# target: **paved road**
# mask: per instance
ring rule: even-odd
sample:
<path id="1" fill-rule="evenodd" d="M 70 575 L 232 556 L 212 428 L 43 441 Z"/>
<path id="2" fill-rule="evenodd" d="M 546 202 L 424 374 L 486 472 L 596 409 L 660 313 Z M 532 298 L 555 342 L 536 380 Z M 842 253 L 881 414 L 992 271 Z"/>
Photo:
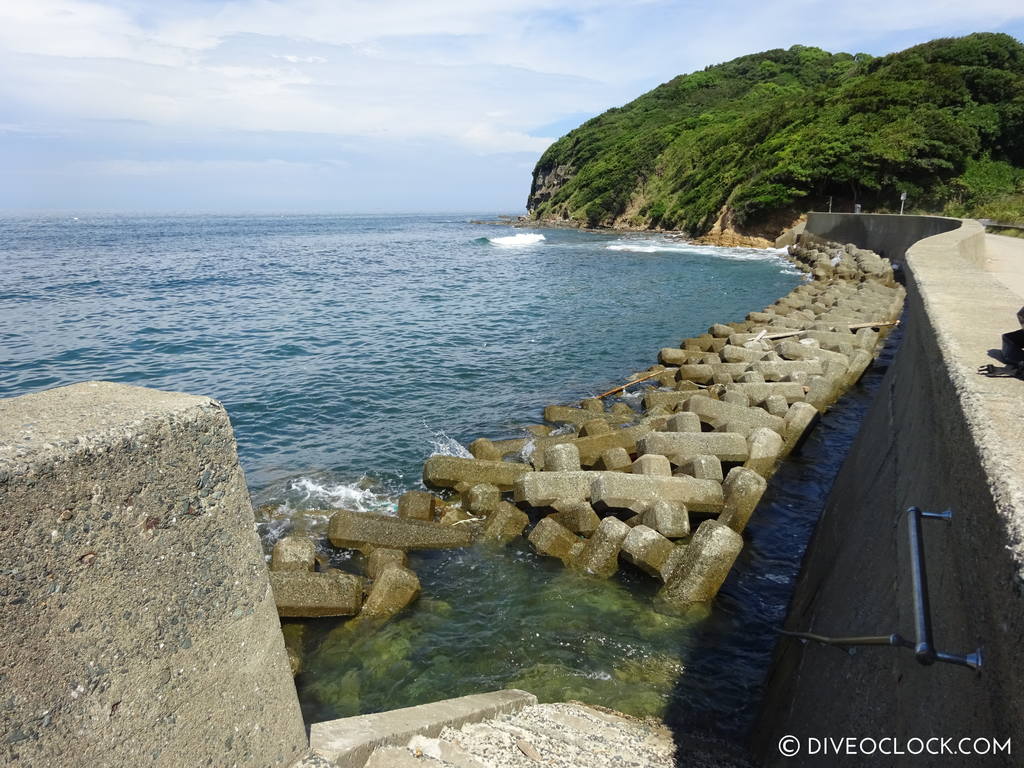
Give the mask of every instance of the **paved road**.
<path id="1" fill-rule="evenodd" d="M 1018 296 L 1024 299 L 1024 238 L 987 234 L 986 241 L 987 269 L 991 272 L 1004 284 Z"/>

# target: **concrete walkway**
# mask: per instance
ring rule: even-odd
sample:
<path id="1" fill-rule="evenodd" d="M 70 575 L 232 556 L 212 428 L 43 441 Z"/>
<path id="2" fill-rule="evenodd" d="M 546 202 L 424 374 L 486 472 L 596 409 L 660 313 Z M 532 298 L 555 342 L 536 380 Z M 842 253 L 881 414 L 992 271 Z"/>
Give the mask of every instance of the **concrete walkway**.
<path id="1" fill-rule="evenodd" d="M 370 757 L 364 768 L 533 768 L 542 765 L 552 768 L 611 768 L 616 765 L 636 768 L 675 768 L 676 748 L 671 732 L 660 723 L 629 718 L 576 703 L 536 704 L 483 722 L 443 729 L 438 738 L 414 737 L 405 746 L 381 746 Z M 749 768 L 746 761 L 731 754 L 697 748 L 688 754 L 685 764 L 693 768 Z"/>
<path id="2" fill-rule="evenodd" d="M 986 267 L 995 277 L 1024 301 L 1024 238 L 1019 238 L 1000 235 L 987 234 L 985 238 L 986 258 Z"/>

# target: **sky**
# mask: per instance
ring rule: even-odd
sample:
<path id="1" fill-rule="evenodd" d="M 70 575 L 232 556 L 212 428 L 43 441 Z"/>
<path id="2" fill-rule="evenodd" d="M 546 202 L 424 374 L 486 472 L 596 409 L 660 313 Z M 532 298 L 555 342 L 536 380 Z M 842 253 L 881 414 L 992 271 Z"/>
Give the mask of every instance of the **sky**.
<path id="1" fill-rule="evenodd" d="M 546 146 L 582 121 L 676 76 L 749 53 L 796 44 L 881 55 L 938 37 L 999 30 L 1024 40 L 1024 4 L 1018 0 L 863 0 L 698 1 L 670 0 L 0 0 L 0 211 L 330 212 L 481 211 L 522 213 L 534 164 Z"/>

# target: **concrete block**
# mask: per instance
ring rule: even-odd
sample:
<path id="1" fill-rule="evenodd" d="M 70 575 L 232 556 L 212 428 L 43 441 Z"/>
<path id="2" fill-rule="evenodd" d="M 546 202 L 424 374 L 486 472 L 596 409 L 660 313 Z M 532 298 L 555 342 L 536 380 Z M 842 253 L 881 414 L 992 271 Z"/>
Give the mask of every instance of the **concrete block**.
<path id="1" fill-rule="evenodd" d="M 791 403 L 805 400 L 806 394 L 802 385 L 796 382 L 783 382 L 761 383 L 737 382 L 729 386 L 728 390 L 740 392 L 748 397 L 751 404 L 759 405 L 765 402 L 767 398 L 773 395 L 779 395 L 786 398 L 787 402 Z"/>
<path id="2" fill-rule="evenodd" d="M 581 501 L 564 504 L 555 504 L 559 511 L 551 516 L 566 528 L 572 532 L 588 536 L 596 529 L 600 522 L 599 517 L 588 502 Z"/>
<path id="3" fill-rule="evenodd" d="M 768 413 L 775 416 L 784 418 L 789 408 L 789 404 L 786 398 L 780 395 L 771 395 L 764 401 L 764 406 Z"/>
<path id="4" fill-rule="evenodd" d="M 319 617 L 353 615 L 359 611 L 362 600 L 362 579 L 333 569 L 327 572 L 315 573 L 296 571 L 270 572 L 270 581 L 278 613 L 282 617 Z"/>
<path id="5" fill-rule="evenodd" d="M 718 432 L 653 432 L 639 441 L 639 449 L 648 454 L 658 454 L 669 457 L 679 467 L 699 455 L 713 455 L 724 461 L 741 462 L 748 458 L 748 442 L 741 434 Z"/>
<path id="6" fill-rule="evenodd" d="M 682 562 L 687 546 L 686 544 L 674 544 L 673 548 L 666 558 L 659 570 L 658 575 L 662 582 L 667 582 L 677 569 Z"/>
<path id="7" fill-rule="evenodd" d="M 529 517 L 523 512 L 513 505 L 503 501 L 499 503 L 495 511 L 488 516 L 479 535 L 479 539 L 485 541 L 494 541 L 505 543 L 521 536 L 529 521 Z"/>
<path id="8" fill-rule="evenodd" d="M 388 618 L 398 613 L 413 601 L 420 594 L 420 582 L 415 573 L 407 568 L 393 563 L 386 566 L 378 575 L 360 612 L 360 617 Z"/>
<path id="9" fill-rule="evenodd" d="M 588 398 L 580 401 L 580 407 L 598 414 L 604 413 L 604 403 L 602 399 L 598 398 Z"/>
<path id="10" fill-rule="evenodd" d="M 427 704 L 379 713 L 317 723 L 310 727 L 310 746 L 341 768 L 364 765 L 375 749 L 382 746 L 403 746 L 417 735 L 437 737 L 445 727 L 457 729 L 466 724 L 480 722 L 515 712 L 537 703 L 537 697 L 524 691 L 510 689 L 445 700 Z"/>
<path id="11" fill-rule="evenodd" d="M 460 483 L 465 483 L 471 486 L 477 483 L 488 483 L 497 487 L 503 491 L 511 490 L 516 479 L 533 470 L 529 465 L 513 462 L 479 460 L 443 455 L 433 455 L 424 463 L 423 480 L 425 484 L 432 487 L 453 488 Z"/>
<path id="12" fill-rule="evenodd" d="M 721 398 L 722 401 L 743 407 L 750 407 L 750 398 L 745 394 L 735 390 L 727 390 L 725 394 Z"/>
<path id="13" fill-rule="evenodd" d="M 768 350 L 759 348 L 755 349 L 749 349 L 742 346 L 727 345 L 721 350 L 720 354 L 723 360 L 730 363 L 753 363 L 766 357 Z"/>
<path id="14" fill-rule="evenodd" d="M 630 413 L 626 414 L 620 409 L 613 409 L 609 412 L 598 412 L 588 409 L 557 405 L 549 405 L 544 409 L 543 416 L 544 420 L 556 424 L 571 424 L 580 426 L 589 421 L 601 418 L 613 423 L 621 423 L 635 417 L 634 412 L 626 406 Z"/>
<path id="15" fill-rule="evenodd" d="M 667 430 L 673 432 L 701 432 L 701 427 L 700 418 L 694 413 L 684 412 L 675 414 L 669 418 L 666 427 Z"/>
<path id="16" fill-rule="evenodd" d="M 528 540 L 535 550 L 542 555 L 558 558 L 567 566 L 571 565 L 579 555 L 583 547 L 583 541 L 562 525 L 552 516 L 548 516 L 539 521 L 528 536 Z"/>
<path id="17" fill-rule="evenodd" d="M 212 399 L 105 382 L 88 382 L 0 401 L 0 505 L 4 538 L 2 589 L 0 762 L 14 766 L 129 765 L 176 768 L 182 765 L 246 764 L 258 768 L 289 763 L 306 749 L 306 739 L 264 556 L 254 529 L 254 516 L 226 410 Z"/>
<path id="18" fill-rule="evenodd" d="M 747 424 L 751 428 L 764 426 L 782 433 L 784 425 L 783 419 L 772 415 L 759 408 L 746 408 L 706 397 L 692 397 L 686 404 L 687 411 L 697 414 L 702 423 L 708 424 L 715 429 L 728 425 Z"/>
<path id="19" fill-rule="evenodd" d="M 632 461 L 628 452 L 624 448 L 618 447 L 616 448 L 611 448 L 602 453 L 596 466 L 598 470 L 617 471 L 627 471 L 631 469 Z"/>
<path id="20" fill-rule="evenodd" d="M 681 466 L 683 473 L 687 474 L 699 479 L 713 480 L 720 483 L 723 482 L 723 468 L 720 460 L 717 456 L 704 454 L 695 456 Z"/>
<path id="21" fill-rule="evenodd" d="M 729 473 L 723 485 L 725 499 L 723 511 L 718 520 L 738 533 L 742 533 L 767 487 L 767 480 L 754 470 L 742 467 L 734 467 Z"/>
<path id="22" fill-rule="evenodd" d="M 366 574 L 371 579 L 376 579 L 387 565 L 395 565 L 406 566 L 407 562 L 407 554 L 402 550 L 379 547 L 374 548 L 367 558 L 366 565 Z"/>
<path id="23" fill-rule="evenodd" d="M 666 456 L 657 454 L 649 454 L 645 453 L 637 458 L 632 465 L 632 472 L 636 474 L 669 477 L 673 474 L 671 464 Z"/>
<path id="24" fill-rule="evenodd" d="M 487 483 L 479 483 L 470 487 L 464 495 L 465 507 L 474 516 L 488 515 L 496 509 L 501 497 L 501 493 L 497 487 Z"/>
<path id="25" fill-rule="evenodd" d="M 454 527 L 417 520 L 409 520 L 381 515 L 339 510 L 332 515 L 329 523 L 328 536 L 334 546 L 342 548 L 359 549 L 367 545 L 404 550 L 447 548 L 468 546 L 471 542 L 471 533 L 461 526 Z"/>
<path id="26" fill-rule="evenodd" d="M 274 546 L 272 552 L 271 569 L 277 571 L 313 571 L 315 566 L 315 545 L 310 539 L 302 537 L 287 536 L 278 541 Z"/>
<path id="27" fill-rule="evenodd" d="M 527 438 L 493 441 L 486 438 L 480 438 L 470 443 L 468 447 L 470 452 L 476 459 L 500 461 L 506 456 L 520 453 L 528 442 Z"/>
<path id="28" fill-rule="evenodd" d="M 695 394 L 701 390 L 678 390 L 668 391 L 651 389 L 644 393 L 644 409 L 648 412 L 659 406 L 668 408 L 670 411 L 685 403 Z"/>
<path id="29" fill-rule="evenodd" d="M 631 528 L 622 543 L 620 553 L 622 558 L 634 566 L 653 576 L 660 578 L 661 569 L 674 548 L 672 542 L 650 527 L 641 524 Z"/>
<path id="30" fill-rule="evenodd" d="M 773 474 L 776 466 L 783 453 L 784 447 L 783 439 L 776 431 L 765 428 L 760 428 L 753 430 L 748 438 L 749 455 L 744 466 L 767 478 Z"/>
<path id="31" fill-rule="evenodd" d="M 720 511 L 723 503 L 722 488 L 717 482 L 683 476 L 673 477 L 662 477 L 615 473 L 601 473 L 594 481 L 591 490 L 591 503 L 597 508 L 628 509 L 638 513 L 644 511 L 652 501 L 662 500 L 683 505 L 694 511 L 716 513 Z"/>
<path id="32" fill-rule="evenodd" d="M 705 520 L 698 528 L 687 547 L 678 566 L 658 594 L 659 607 L 675 612 L 684 611 L 693 605 L 713 600 L 729 573 L 743 546 L 743 540 L 740 535 L 724 524 L 715 520 Z"/>
<path id="33" fill-rule="evenodd" d="M 427 492 L 414 490 L 403 493 L 398 499 L 398 514 L 400 518 L 427 521 L 433 520 L 438 507 L 442 503 L 439 498 Z"/>
<path id="34" fill-rule="evenodd" d="M 615 574 L 618 569 L 618 557 L 623 541 L 632 529 L 622 521 L 614 517 L 605 517 L 593 533 L 586 541 L 579 555 L 575 560 L 574 567 L 581 571 L 600 578 L 608 578 Z"/>
<path id="35" fill-rule="evenodd" d="M 607 420 L 603 419 L 592 419 L 585 422 L 580 426 L 579 433 L 579 437 L 594 437 L 607 434 L 612 431 L 612 427 Z"/>
<path id="36" fill-rule="evenodd" d="M 550 446 L 545 449 L 544 462 L 544 471 L 569 472 L 581 470 L 579 450 L 573 443 L 563 443 Z"/>
<path id="37" fill-rule="evenodd" d="M 658 499 L 651 502 L 642 513 L 641 518 L 642 523 L 667 538 L 683 538 L 689 536 L 691 531 L 688 511 L 685 506 L 668 502 L 662 499 Z"/>
<path id="38" fill-rule="evenodd" d="M 524 502 L 533 507 L 551 507 L 557 502 L 587 501 L 590 497 L 592 484 L 595 478 L 602 473 L 589 471 L 563 472 L 553 472 L 543 471 L 524 475 L 516 483 L 513 490 L 513 497 L 516 502 Z"/>

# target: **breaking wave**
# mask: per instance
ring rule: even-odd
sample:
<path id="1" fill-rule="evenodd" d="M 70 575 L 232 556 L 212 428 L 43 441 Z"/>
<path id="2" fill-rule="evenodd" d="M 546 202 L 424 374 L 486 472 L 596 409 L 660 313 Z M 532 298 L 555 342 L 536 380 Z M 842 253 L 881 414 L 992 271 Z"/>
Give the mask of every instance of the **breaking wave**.
<path id="1" fill-rule="evenodd" d="M 487 238 L 490 243 L 494 245 L 506 247 L 516 247 L 536 245 L 540 243 L 546 239 L 543 234 L 527 233 L 520 233 L 515 235 L 499 237 Z"/>

